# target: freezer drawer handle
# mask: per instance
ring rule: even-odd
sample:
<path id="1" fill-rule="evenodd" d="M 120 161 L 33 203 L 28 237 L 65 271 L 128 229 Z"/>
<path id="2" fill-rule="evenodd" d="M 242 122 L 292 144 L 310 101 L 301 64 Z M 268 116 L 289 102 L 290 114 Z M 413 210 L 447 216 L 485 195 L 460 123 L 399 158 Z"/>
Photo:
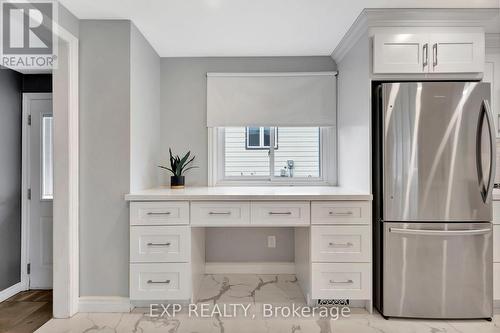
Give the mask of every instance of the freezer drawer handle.
<path id="1" fill-rule="evenodd" d="M 329 280 L 329 283 L 332 284 L 352 284 L 355 282 L 351 279 L 347 279 L 349 280 L 341 281 Z"/>
<path id="2" fill-rule="evenodd" d="M 481 235 L 490 233 L 492 229 L 486 229 L 464 230 L 428 230 L 410 229 L 394 228 L 390 228 L 390 233 L 403 234 L 421 235 L 440 236 L 462 236 Z"/>
<path id="3" fill-rule="evenodd" d="M 172 213 L 170 212 L 166 211 L 168 212 L 148 212 L 147 215 L 169 215 Z"/>
<path id="4" fill-rule="evenodd" d="M 155 243 L 149 242 L 151 243 L 147 243 L 147 246 L 167 246 L 167 247 L 171 245 L 171 243 L 170 242 L 164 243 Z"/>
<path id="5" fill-rule="evenodd" d="M 170 280 L 161 281 L 157 281 L 149 280 L 146 282 L 149 284 L 169 284 L 170 282 Z"/>

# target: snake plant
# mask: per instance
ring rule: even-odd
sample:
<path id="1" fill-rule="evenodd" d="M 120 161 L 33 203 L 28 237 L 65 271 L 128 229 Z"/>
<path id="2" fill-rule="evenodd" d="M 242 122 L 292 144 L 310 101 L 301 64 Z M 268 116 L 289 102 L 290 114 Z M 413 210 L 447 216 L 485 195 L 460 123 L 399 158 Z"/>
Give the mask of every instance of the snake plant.
<path id="1" fill-rule="evenodd" d="M 170 171 L 174 176 L 179 177 L 183 175 L 187 171 L 194 168 L 198 167 L 190 165 L 194 160 L 195 156 L 190 157 L 191 153 L 189 150 L 181 159 L 178 155 L 174 156 L 170 148 L 169 147 L 170 161 L 170 167 L 160 165 L 159 167 L 166 170 Z"/>

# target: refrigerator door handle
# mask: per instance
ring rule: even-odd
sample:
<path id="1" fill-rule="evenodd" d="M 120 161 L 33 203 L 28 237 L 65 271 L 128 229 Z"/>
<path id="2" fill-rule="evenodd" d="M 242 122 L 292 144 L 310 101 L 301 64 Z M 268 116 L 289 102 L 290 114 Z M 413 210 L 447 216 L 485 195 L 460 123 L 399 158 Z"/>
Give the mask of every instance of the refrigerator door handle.
<path id="1" fill-rule="evenodd" d="M 495 127 L 492 112 L 488 100 L 483 100 L 483 106 L 486 111 L 488 127 L 489 128 L 490 146 L 490 164 L 488 182 L 486 197 L 485 199 L 485 203 L 489 203 L 491 200 L 494 183 L 495 172 L 496 166 L 496 137 L 494 131 Z"/>
<path id="2" fill-rule="evenodd" d="M 422 235 L 435 236 L 464 236 L 481 235 L 490 233 L 492 229 L 477 229 L 455 230 L 439 230 L 419 229 L 415 229 L 393 228 L 391 227 L 389 230 L 391 233 L 400 234 Z"/>
<path id="3" fill-rule="evenodd" d="M 496 146 L 494 129 L 493 118 L 489 104 L 487 100 L 483 100 L 479 116 L 476 141 L 476 163 L 478 175 L 478 181 L 483 202 L 488 203 L 491 201 L 491 195 L 494 182 L 496 160 L 495 162 L 496 153 L 495 150 Z M 482 146 L 482 139 L 481 139 L 484 117 L 485 116 L 487 122 L 490 142 L 490 160 L 488 182 L 486 185 L 483 172 L 481 144 Z"/>

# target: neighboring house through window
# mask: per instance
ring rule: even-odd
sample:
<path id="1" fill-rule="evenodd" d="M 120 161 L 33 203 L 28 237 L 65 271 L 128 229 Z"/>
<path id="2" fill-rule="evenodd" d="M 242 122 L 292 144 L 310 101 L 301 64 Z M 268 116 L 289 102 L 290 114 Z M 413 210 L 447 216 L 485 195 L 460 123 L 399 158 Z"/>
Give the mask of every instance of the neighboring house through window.
<path id="1" fill-rule="evenodd" d="M 229 184 L 264 184 L 268 183 L 297 184 L 335 184 L 336 180 L 335 159 L 335 129 L 330 127 L 326 128 L 314 127 L 220 127 L 213 129 L 216 139 L 212 142 L 218 142 L 216 149 L 218 158 L 214 167 L 217 175 L 213 181 L 217 185 Z"/>

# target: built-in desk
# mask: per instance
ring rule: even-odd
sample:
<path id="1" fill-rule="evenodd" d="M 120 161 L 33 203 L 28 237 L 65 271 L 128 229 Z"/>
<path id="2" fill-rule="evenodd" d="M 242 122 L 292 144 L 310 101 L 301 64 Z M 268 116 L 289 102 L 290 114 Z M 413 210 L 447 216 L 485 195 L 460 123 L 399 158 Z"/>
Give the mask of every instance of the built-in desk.
<path id="1" fill-rule="evenodd" d="M 195 301 L 200 278 L 206 272 L 205 261 L 205 227 L 295 227 L 295 259 L 294 272 L 309 303 L 314 304 L 316 300 L 325 299 L 350 300 L 351 304 L 359 304 L 371 310 L 372 289 L 371 216 L 371 195 L 348 190 L 340 187 L 281 187 L 191 187 L 179 190 L 167 188 L 158 188 L 140 191 L 126 195 L 126 200 L 130 201 L 130 301 L 164 301 L 181 300 Z M 266 273 L 280 273 L 278 263 L 275 271 L 267 262 Z"/>

